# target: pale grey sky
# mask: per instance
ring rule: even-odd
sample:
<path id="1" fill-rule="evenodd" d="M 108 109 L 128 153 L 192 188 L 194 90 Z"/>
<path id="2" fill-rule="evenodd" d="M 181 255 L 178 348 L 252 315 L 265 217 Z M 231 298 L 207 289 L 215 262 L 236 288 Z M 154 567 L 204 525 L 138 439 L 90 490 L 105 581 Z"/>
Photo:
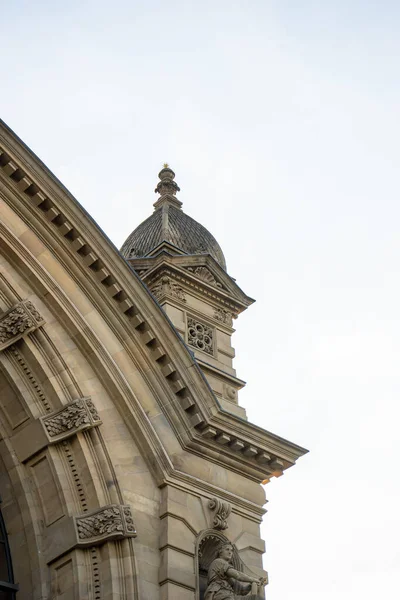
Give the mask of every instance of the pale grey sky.
<path id="1" fill-rule="evenodd" d="M 0 115 L 64 183 L 117 245 L 151 212 L 158 170 L 166 160 L 175 171 L 185 211 L 209 228 L 224 249 L 230 274 L 257 303 L 236 321 L 237 374 L 249 382 L 241 397 L 250 418 L 269 430 L 309 448 L 311 452 L 289 471 L 266 487 L 269 512 L 262 527 L 267 546 L 266 566 L 270 573 L 269 600 L 370 600 L 399 598 L 400 481 L 398 464 L 400 323 L 398 141 L 400 137 L 399 27 L 400 4 L 390 0 L 338 0 L 334 2 L 305 0 L 191 1 L 17 1 L 1 4 L 0 36 L 2 49 Z"/>

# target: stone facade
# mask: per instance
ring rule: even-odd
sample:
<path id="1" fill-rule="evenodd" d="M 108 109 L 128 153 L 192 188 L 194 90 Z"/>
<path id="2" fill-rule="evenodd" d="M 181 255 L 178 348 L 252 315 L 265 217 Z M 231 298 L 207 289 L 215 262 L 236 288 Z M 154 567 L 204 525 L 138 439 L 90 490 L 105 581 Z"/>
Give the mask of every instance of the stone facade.
<path id="1" fill-rule="evenodd" d="M 261 483 L 291 466 L 306 450 L 246 422 L 235 395 L 241 384 L 231 366 L 233 353 L 230 348 L 231 318 L 250 302 L 213 258 L 205 255 L 192 259 L 168 257 L 156 264 L 144 287 L 118 252 L 65 188 L 4 124 L 0 123 L 0 476 L 1 515 L 4 522 L 0 547 L 13 569 L 0 584 L 0 590 L 19 600 L 204 600 L 207 570 L 224 542 L 233 543 L 231 566 L 256 582 L 266 576 L 261 564 L 264 547 L 259 531 L 265 497 Z M 187 318 L 212 328 L 212 355 L 187 344 Z M 263 597 L 263 585 L 249 583 L 248 597 Z M 218 396 L 232 409 L 223 411 Z M 149 273 L 145 258 L 141 259 L 144 272 Z M 200 363 L 207 354 L 208 366 Z"/>

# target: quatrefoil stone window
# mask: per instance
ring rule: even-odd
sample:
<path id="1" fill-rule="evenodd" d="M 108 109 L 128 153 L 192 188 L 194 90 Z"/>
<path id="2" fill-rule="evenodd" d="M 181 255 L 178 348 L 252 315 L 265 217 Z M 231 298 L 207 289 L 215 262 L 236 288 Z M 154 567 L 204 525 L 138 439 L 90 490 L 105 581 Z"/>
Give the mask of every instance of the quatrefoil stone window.
<path id="1" fill-rule="evenodd" d="M 207 353 L 213 356 L 213 339 L 214 329 L 203 323 L 193 318 L 188 317 L 187 323 L 188 327 L 188 344 L 192 346 L 197 349 Z"/>

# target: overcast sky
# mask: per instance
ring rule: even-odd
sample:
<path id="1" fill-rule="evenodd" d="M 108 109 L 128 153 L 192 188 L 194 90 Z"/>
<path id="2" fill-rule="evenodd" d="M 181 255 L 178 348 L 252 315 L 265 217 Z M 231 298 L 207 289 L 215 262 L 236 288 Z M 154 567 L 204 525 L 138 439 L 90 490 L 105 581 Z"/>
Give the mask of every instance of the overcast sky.
<path id="1" fill-rule="evenodd" d="M 0 31 L 2 54 L 0 114 L 81 202 L 117 246 L 151 211 L 158 171 L 166 160 L 175 171 L 185 211 L 206 226 L 219 241 L 227 259 L 228 271 L 256 302 L 234 323 L 237 375 L 249 382 L 240 399 L 250 418 L 267 429 L 311 449 L 287 474 L 266 486 L 269 510 L 262 529 L 267 546 L 266 567 L 270 574 L 268 600 L 370 600 L 399 598 L 400 483 L 399 478 L 399 277 L 399 51 L 400 3 L 388 0 L 352 0 L 142 1 L 2 1 Z"/>

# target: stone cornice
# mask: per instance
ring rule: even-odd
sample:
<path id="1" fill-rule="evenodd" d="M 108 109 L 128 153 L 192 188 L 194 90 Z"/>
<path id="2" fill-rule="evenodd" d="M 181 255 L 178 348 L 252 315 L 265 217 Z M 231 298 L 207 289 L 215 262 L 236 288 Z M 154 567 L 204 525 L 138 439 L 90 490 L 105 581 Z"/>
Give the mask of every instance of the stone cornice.
<path id="1" fill-rule="evenodd" d="M 97 360 L 101 361 L 103 374 L 112 384 L 113 397 L 117 407 L 123 412 L 126 424 L 132 435 L 142 449 L 145 457 L 152 457 L 147 463 L 157 483 L 161 488 L 168 484 L 181 490 L 210 497 L 218 496 L 235 505 L 234 512 L 260 524 L 262 515 L 266 512 L 262 507 L 215 485 L 199 479 L 180 470 L 174 466 L 153 427 L 145 411 L 137 400 L 125 378 L 116 366 L 100 341 L 90 329 L 75 308 L 68 300 L 61 289 L 49 278 L 47 274 L 35 260 L 26 248 L 17 241 L 4 225 L 0 223 L 0 241 L 3 237 L 10 247 L 27 265 L 30 260 L 31 275 L 36 277 L 40 285 L 45 285 L 47 290 L 51 290 L 58 313 L 62 311 L 73 330 L 77 332 L 85 330 L 85 347 L 90 348 L 90 352 L 97 356 Z M 198 454 L 202 456 L 201 450 Z"/>
<path id="2" fill-rule="evenodd" d="M 140 275 L 145 282 L 150 288 L 164 274 L 173 277 L 176 282 L 183 284 L 195 292 L 199 292 L 199 297 L 207 296 L 215 302 L 216 306 L 221 305 L 228 307 L 236 316 L 255 301 L 244 294 L 234 281 L 211 257 L 203 255 L 189 256 L 172 256 L 168 254 L 164 254 L 151 258 L 132 259 L 128 261 Z M 196 274 L 196 269 L 206 269 L 215 279 L 218 285 Z"/>
<path id="3" fill-rule="evenodd" d="M 20 206 L 13 206 L 23 219 L 31 224 L 34 220 L 42 238 L 59 253 L 60 242 L 72 261 L 82 272 L 74 277 L 91 281 L 90 292 L 99 311 L 106 315 L 106 305 L 112 309 L 112 316 L 106 318 L 120 338 L 127 344 L 126 330 L 127 324 L 141 345 L 143 356 L 157 374 L 158 379 L 176 400 L 162 405 L 168 419 L 174 427 L 183 446 L 201 455 L 207 454 L 211 460 L 222 462 L 225 466 L 259 481 L 268 475 L 281 471 L 295 461 L 289 460 L 288 447 L 292 450 L 291 455 L 296 458 L 305 453 L 303 449 L 238 419 L 232 436 L 231 417 L 220 408 L 197 364 L 159 307 L 152 301 L 145 288 L 134 276 L 125 262 L 65 189 L 22 148 L 13 138 L 2 141 L 8 143 L 0 155 L 0 166 L 9 187 L 22 201 Z M 256 432 L 262 443 L 253 447 L 251 439 Z M 279 452 L 271 456 L 271 442 Z M 100 293 L 101 301 L 95 299 L 95 293 Z M 98 351 L 104 355 L 104 351 L 98 343 Z"/>
<path id="4" fill-rule="evenodd" d="M 176 284 L 183 286 L 200 299 L 206 296 L 214 302 L 216 308 L 221 305 L 230 310 L 235 317 L 245 308 L 232 300 L 232 297 L 225 294 L 217 288 L 212 287 L 200 281 L 195 277 L 191 276 L 190 272 L 177 269 L 172 265 L 163 265 L 142 277 L 143 280 L 150 289 L 157 281 L 164 276 L 170 277 Z"/>
<path id="5" fill-rule="evenodd" d="M 208 362 L 204 360 L 197 358 L 197 362 L 201 365 L 203 369 L 212 372 L 214 376 L 219 377 L 222 379 L 230 381 L 237 389 L 243 388 L 246 384 L 246 382 L 242 380 L 237 377 L 219 369 Z"/>

